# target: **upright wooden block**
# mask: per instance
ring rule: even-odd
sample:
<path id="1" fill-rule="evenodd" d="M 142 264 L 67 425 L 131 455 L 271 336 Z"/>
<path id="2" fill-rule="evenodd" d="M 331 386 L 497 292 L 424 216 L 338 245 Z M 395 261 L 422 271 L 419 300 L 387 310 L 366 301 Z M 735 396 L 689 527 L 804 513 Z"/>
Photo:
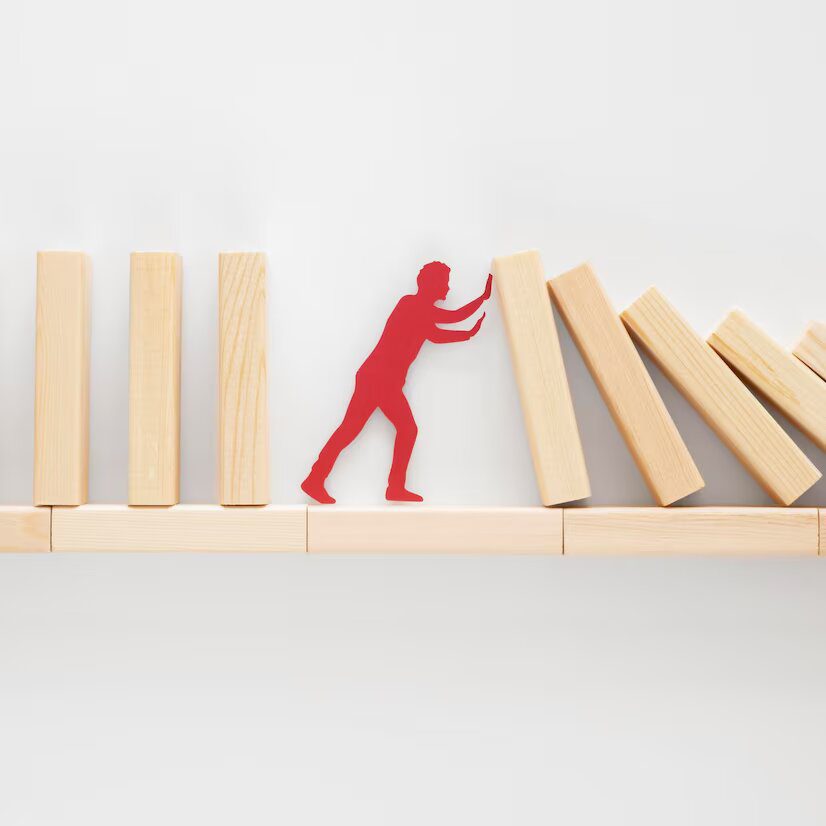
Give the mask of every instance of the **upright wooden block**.
<path id="1" fill-rule="evenodd" d="M 51 551 L 51 507 L 13 506 L 0 506 L 0 552 L 24 552 Z"/>
<path id="2" fill-rule="evenodd" d="M 308 513 L 308 551 L 328 553 L 464 553 L 479 554 L 513 553 L 520 554 L 562 554 L 562 509 L 550 509 L 542 507 L 466 508 L 411 507 L 403 506 L 357 508 L 310 506 Z"/>
<path id="3" fill-rule="evenodd" d="M 793 354 L 826 381 L 826 324 L 818 322 L 811 322 L 807 328 L 803 336 L 793 350 Z"/>
<path id="4" fill-rule="evenodd" d="M 54 551 L 173 552 L 178 551 L 213 552 L 306 552 L 307 506 L 225 507 L 214 505 L 177 505 L 169 507 L 129 507 L 121 505 L 89 505 L 78 508 L 53 508 L 52 545 Z"/>
<path id="5" fill-rule="evenodd" d="M 88 493 L 89 358 L 90 320 L 89 302 L 90 264 L 87 255 L 76 252 L 39 252 L 37 258 L 34 476 L 34 505 L 77 505 L 86 501 Z"/>
<path id="6" fill-rule="evenodd" d="M 181 343 L 181 259 L 176 253 L 132 253 L 131 258 L 130 390 L 129 427 L 129 487 L 128 500 L 131 505 L 171 505 L 179 502 L 180 465 L 180 365 Z"/>
<path id="7" fill-rule="evenodd" d="M 266 356 L 266 261 L 264 253 L 222 253 L 219 258 L 219 334 L 220 338 L 219 393 L 219 492 L 221 505 L 249 505 L 264 504 L 269 501 L 268 410 Z"/>
<path id="8" fill-rule="evenodd" d="M 651 288 L 621 314 L 626 326 L 698 412 L 770 495 L 781 504 L 789 505 L 818 481 L 821 474 L 711 347 L 697 334 L 655 288 Z"/>
<path id="9" fill-rule="evenodd" d="M 712 507 L 638 508 L 565 508 L 564 554 L 568 555 L 627 554 L 653 554 L 817 555 L 818 546 L 818 516 L 816 508 Z"/>
<path id="10" fill-rule="evenodd" d="M 776 407 L 823 450 L 826 450 L 826 384 L 809 369 L 772 339 L 740 310 L 732 310 L 709 337 L 708 342 L 745 381 L 773 403 Z"/>
<path id="11" fill-rule="evenodd" d="M 539 252 L 529 251 L 510 256 L 495 258 L 492 266 L 506 328 L 542 504 L 550 505 L 581 499 L 590 496 L 589 481 L 565 370 Z"/>
<path id="12" fill-rule="evenodd" d="M 551 293 L 596 383 L 607 406 L 655 500 L 659 505 L 667 505 L 702 488 L 704 482 L 625 328 L 590 266 L 584 264 L 548 282 Z"/>

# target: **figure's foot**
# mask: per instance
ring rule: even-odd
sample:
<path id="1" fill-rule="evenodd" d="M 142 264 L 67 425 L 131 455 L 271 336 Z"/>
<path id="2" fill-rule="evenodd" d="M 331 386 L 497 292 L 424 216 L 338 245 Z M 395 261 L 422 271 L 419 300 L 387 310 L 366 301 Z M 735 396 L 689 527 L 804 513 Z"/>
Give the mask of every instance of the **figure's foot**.
<path id="1" fill-rule="evenodd" d="M 389 501 L 412 502 L 423 502 L 423 497 L 402 487 L 387 486 L 386 495 L 386 499 Z"/>
<path id="2" fill-rule="evenodd" d="M 320 504 L 334 504 L 336 500 L 328 494 L 324 486 L 323 480 L 317 478 L 311 473 L 301 484 L 301 489 L 310 497 Z"/>

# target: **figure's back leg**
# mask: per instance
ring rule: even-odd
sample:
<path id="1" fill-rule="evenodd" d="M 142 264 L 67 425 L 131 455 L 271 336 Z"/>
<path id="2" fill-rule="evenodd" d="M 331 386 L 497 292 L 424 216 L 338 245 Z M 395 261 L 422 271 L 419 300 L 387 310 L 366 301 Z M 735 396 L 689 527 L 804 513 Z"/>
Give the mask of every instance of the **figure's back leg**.
<path id="1" fill-rule="evenodd" d="M 376 399 L 371 387 L 366 385 L 357 378 L 354 391 L 342 421 L 322 449 L 317 460 L 314 464 L 310 474 L 301 486 L 306 493 L 320 502 L 335 502 L 324 489 L 324 482 L 335 464 L 340 454 L 359 434 L 377 407 Z"/>
<path id="2" fill-rule="evenodd" d="M 413 448 L 418 434 L 418 429 L 408 402 L 403 392 L 399 390 L 385 395 L 380 401 L 378 406 L 396 429 L 396 436 L 392 463 L 388 481 L 387 498 L 397 501 L 422 501 L 422 497 L 406 489 L 406 475 Z"/>

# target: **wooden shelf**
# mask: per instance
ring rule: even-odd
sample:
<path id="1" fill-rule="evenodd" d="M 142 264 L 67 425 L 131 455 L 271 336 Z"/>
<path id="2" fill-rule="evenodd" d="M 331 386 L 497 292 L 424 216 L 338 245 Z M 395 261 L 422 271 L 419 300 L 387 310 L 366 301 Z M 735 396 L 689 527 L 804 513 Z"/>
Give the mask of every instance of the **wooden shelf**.
<path id="1" fill-rule="evenodd" d="M 337 506 L 254 506 L 178 505 L 170 507 L 137 507 L 122 505 L 85 505 L 73 507 L 0 506 L 0 552 L 65 551 L 121 552 L 187 552 L 402 553 L 576 555 L 659 555 L 826 556 L 826 508 L 734 507 L 583 507 L 577 508 L 392 506 L 364 508 Z"/>

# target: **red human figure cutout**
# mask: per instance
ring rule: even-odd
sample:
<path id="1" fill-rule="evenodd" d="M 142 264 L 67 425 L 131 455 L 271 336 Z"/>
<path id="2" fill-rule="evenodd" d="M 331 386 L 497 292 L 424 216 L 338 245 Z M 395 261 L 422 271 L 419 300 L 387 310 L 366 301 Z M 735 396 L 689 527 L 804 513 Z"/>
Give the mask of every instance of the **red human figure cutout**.
<path id="1" fill-rule="evenodd" d="M 484 313 L 470 330 L 445 330 L 436 324 L 459 322 L 471 316 L 491 295 L 492 276 L 488 276 L 485 290 L 479 297 L 458 309 L 450 310 L 434 306 L 435 302 L 444 300 L 448 295 L 450 267 L 436 260 L 423 266 L 417 277 L 417 292 L 401 298 L 391 314 L 376 346 L 356 373 L 355 388 L 342 422 L 322 449 L 310 473 L 301 485 L 302 490 L 317 502 L 325 504 L 336 502 L 325 490 L 325 482 L 340 454 L 358 435 L 376 409 L 380 410 L 396 428 L 396 436 L 385 498 L 392 501 L 422 501 L 422 497 L 406 489 L 406 473 L 418 431 L 412 412 L 403 391 L 408 371 L 425 341 L 441 344 L 470 340 L 480 330 Z"/>

